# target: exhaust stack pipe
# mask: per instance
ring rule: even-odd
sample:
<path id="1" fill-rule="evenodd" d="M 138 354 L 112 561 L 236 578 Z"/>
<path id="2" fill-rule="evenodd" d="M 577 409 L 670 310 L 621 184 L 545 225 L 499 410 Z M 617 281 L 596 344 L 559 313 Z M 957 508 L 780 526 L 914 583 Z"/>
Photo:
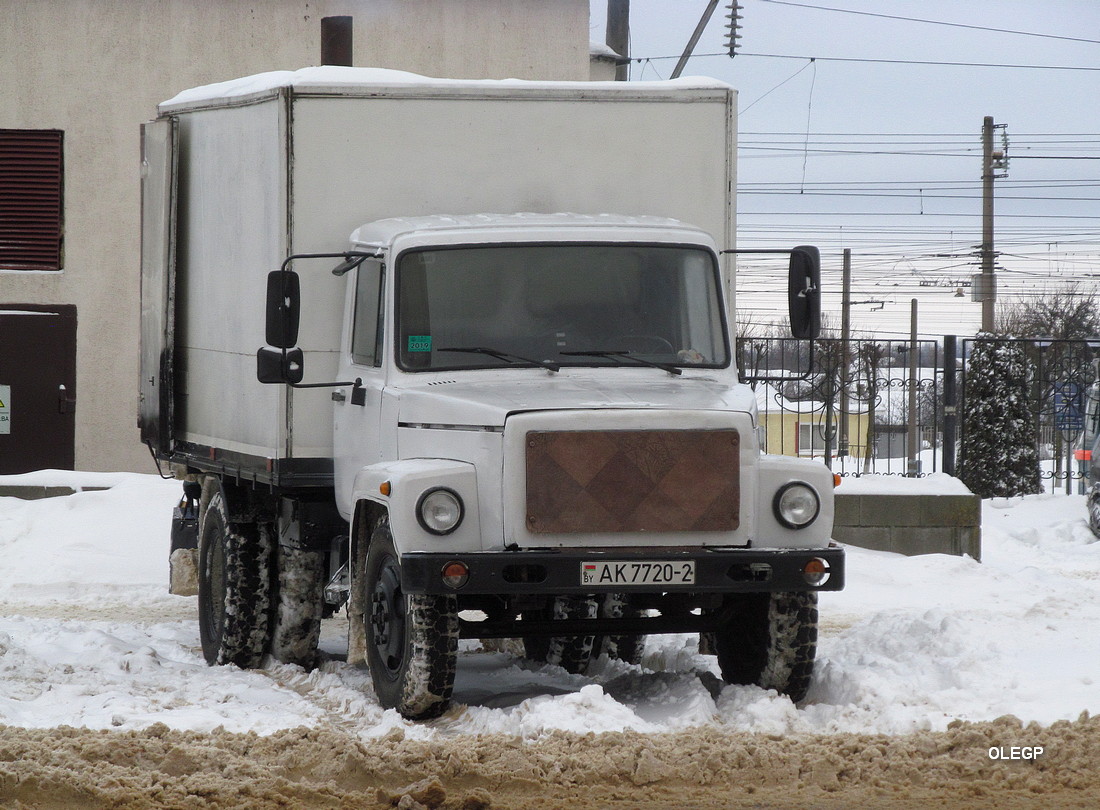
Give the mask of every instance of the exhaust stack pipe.
<path id="1" fill-rule="evenodd" d="M 321 23 L 321 65 L 352 66 L 353 37 L 352 16 L 331 16 L 322 18 Z"/>

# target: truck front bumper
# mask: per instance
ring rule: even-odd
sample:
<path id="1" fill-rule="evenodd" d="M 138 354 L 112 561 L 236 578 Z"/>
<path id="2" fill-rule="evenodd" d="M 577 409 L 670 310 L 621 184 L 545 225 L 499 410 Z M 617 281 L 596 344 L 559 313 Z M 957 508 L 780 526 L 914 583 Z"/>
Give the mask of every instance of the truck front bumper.
<path id="1" fill-rule="evenodd" d="M 647 593 L 677 592 L 692 593 L 732 593 L 794 591 L 838 591 L 844 587 L 844 550 L 833 543 L 825 549 L 771 549 L 648 547 L 642 550 L 624 548 L 527 550 L 449 554 L 441 553 L 410 553 L 401 555 L 402 587 L 407 594 L 497 595 L 510 594 L 587 594 L 604 592 Z M 609 561 L 631 563 L 694 563 L 695 581 L 691 584 L 581 584 L 583 565 Z M 458 588 L 445 583 L 443 571 L 456 562 L 466 566 L 469 578 Z M 819 571 L 823 562 L 826 575 L 806 576 L 807 567 Z"/>

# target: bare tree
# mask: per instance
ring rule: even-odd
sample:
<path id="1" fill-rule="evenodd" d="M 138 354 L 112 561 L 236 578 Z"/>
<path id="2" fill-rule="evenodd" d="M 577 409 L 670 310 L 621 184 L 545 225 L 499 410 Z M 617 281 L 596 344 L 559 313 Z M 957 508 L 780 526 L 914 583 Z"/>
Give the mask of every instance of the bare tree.
<path id="1" fill-rule="evenodd" d="M 754 389 L 757 383 L 753 378 L 758 378 L 767 370 L 771 343 L 775 327 L 762 325 L 758 322 L 745 320 L 737 322 L 736 346 L 738 366 L 743 379 L 747 378 Z"/>
<path id="2" fill-rule="evenodd" d="M 876 408 L 881 396 L 880 387 L 885 381 L 881 375 L 880 368 L 887 351 L 883 344 L 870 341 L 860 343 L 856 359 L 857 371 L 855 378 L 857 391 L 856 398 L 867 404 L 867 432 L 864 453 L 863 474 L 869 474 L 874 453 Z"/>
<path id="3" fill-rule="evenodd" d="M 1076 283 L 1062 290 L 1044 289 L 1034 296 L 1018 300 L 1001 306 L 998 310 L 994 328 L 996 334 L 1026 338 L 1042 337 L 1058 340 L 1073 340 L 1100 336 L 1100 299 L 1095 288 Z"/>
<path id="4" fill-rule="evenodd" d="M 1055 396 L 1055 388 L 1060 388 L 1067 383 L 1077 383 L 1085 387 L 1091 380 L 1091 375 L 1083 376 L 1085 369 L 1080 366 L 1074 343 L 1066 342 L 1100 337 L 1100 299 L 1095 286 L 1078 283 L 1061 289 L 1045 289 L 1032 297 L 1021 299 L 1001 308 L 995 323 L 998 333 L 1021 338 L 1041 339 L 1055 341 L 1051 344 L 1026 345 L 1023 349 L 1027 358 L 1041 369 L 1041 373 L 1035 376 L 1031 385 L 1032 402 L 1050 402 Z M 1057 476 L 1063 473 L 1064 441 L 1073 439 L 1063 435 L 1063 431 L 1053 429 L 1050 412 L 1037 415 L 1038 426 L 1051 434 Z"/>

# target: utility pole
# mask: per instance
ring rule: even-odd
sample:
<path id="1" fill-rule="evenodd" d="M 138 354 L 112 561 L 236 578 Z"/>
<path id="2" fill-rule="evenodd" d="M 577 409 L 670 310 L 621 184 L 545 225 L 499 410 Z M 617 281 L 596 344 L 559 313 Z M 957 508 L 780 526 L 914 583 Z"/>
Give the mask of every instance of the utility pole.
<path id="1" fill-rule="evenodd" d="M 846 248 L 843 252 L 841 345 L 840 392 L 840 421 L 838 458 L 848 457 L 850 447 L 849 424 L 849 399 L 851 359 L 850 352 L 850 318 L 851 296 L 851 250 Z"/>
<path id="2" fill-rule="evenodd" d="M 1007 136 L 1003 134 L 1004 150 L 993 150 L 994 129 L 1005 129 L 1006 125 L 996 125 L 992 116 L 985 116 L 982 133 L 983 155 L 982 172 L 983 222 L 982 242 L 980 250 L 981 268 L 980 276 L 974 279 L 974 297 L 982 302 L 982 332 L 993 332 L 995 306 L 997 294 L 994 267 L 995 252 L 994 247 L 994 179 L 1007 176 Z M 996 174 L 997 170 L 1005 173 Z"/>
<path id="3" fill-rule="evenodd" d="M 719 0 L 710 0 L 685 48 L 672 73 L 669 79 L 675 79 L 680 76 L 695 48 L 703 32 L 710 20 L 718 4 Z"/>
<path id="4" fill-rule="evenodd" d="M 629 28 L 630 0 L 608 0 L 606 32 L 605 40 L 608 47 L 623 58 L 616 68 L 616 81 L 627 81 L 629 77 L 630 33 Z"/>
<path id="5" fill-rule="evenodd" d="M 996 292 L 993 259 L 993 224 L 994 210 L 992 153 L 994 120 L 991 116 L 985 116 L 983 124 L 982 140 L 983 146 L 983 167 L 982 178 L 983 200 L 983 230 L 981 251 L 982 297 L 982 331 L 989 333 L 993 332 L 994 313 Z"/>
<path id="6" fill-rule="evenodd" d="M 918 477 L 920 473 L 920 465 L 918 453 L 919 449 L 918 445 L 919 441 L 917 419 L 917 391 L 918 385 L 917 374 L 918 350 L 917 335 L 918 299 L 914 298 L 911 301 L 911 325 L 909 351 L 908 412 L 908 431 L 907 436 L 908 452 L 907 477 Z"/>

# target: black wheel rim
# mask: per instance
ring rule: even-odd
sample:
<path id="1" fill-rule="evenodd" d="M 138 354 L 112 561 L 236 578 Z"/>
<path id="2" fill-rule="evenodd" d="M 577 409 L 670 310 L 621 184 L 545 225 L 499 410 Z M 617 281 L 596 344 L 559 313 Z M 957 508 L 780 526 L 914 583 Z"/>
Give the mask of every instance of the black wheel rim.
<path id="1" fill-rule="evenodd" d="M 393 558 L 386 558 L 381 565 L 372 595 L 369 632 L 371 643 L 384 670 L 391 679 L 396 679 L 402 670 L 405 644 L 405 601 L 400 582 L 400 571 Z"/>
<path id="2" fill-rule="evenodd" d="M 224 611 L 226 590 L 225 549 L 220 537 L 211 537 L 208 545 L 207 552 L 205 577 L 208 586 L 206 592 L 209 637 L 217 639 L 221 637 L 225 618 Z"/>

